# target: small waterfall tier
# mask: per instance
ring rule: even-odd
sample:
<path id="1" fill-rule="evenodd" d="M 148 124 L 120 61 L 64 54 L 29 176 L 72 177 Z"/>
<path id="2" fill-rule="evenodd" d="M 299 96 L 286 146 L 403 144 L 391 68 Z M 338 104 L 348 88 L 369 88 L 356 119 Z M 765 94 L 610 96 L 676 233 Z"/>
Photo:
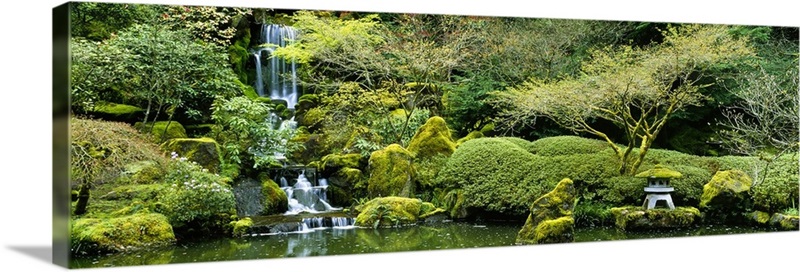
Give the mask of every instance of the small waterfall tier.
<path id="1" fill-rule="evenodd" d="M 254 87 L 257 93 L 261 96 L 268 96 L 272 99 L 286 101 L 288 109 L 294 109 L 299 96 L 299 90 L 297 80 L 297 64 L 293 61 L 287 61 L 281 58 L 271 56 L 277 47 L 284 47 L 293 41 L 297 38 L 297 32 L 294 28 L 283 25 L 271 24 L 265 24 L 261 26 L 260 39 L 261 44 L 269 44 L 269 46 L 256 48 L 252 50 L 256 72 L 256 78 L 254 83 Z"/>
<path id="2" fill-rule="evenodd" d="M 287 185 L 287 186 L 282 188 L 287 195 L 289 208 L 285 215 L 295 215 L 303 212 L 314 213 L 337 211 L 342 210 L 342 208 L 333 208 L 328 202 L 326 194 L 327 185 L 312 185 L 303 172 L 297 178 L 295 183 L 289 187 L 282 178 L 281 185 Z"/>
<path id="3" fill-rule="evenodd" d="M 325 230 L 344 231 L 357 228 L 355 225 L 355 218 L 342 216 L 344 214 L 330 214 L 327 215 L 311 217 L 305 216 L 301 217 L 289 216 L 284 215 L 280 220 L 276 216 L 254 217 L 254 224 L 249 231 L 249 235 L 254 236 L 274 235 L 281 234 L 304 233 L 309 233 L 320 230 Z"/>

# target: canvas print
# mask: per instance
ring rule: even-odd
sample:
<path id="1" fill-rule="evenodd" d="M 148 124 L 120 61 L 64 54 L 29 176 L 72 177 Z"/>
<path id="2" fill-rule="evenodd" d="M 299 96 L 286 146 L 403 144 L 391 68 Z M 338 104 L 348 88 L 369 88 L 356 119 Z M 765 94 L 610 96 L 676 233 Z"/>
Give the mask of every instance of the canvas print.
<path id="1" fill-rule="evenodd" d="M 64 93 L 70 99 L 62 122 L 68 133 L 64 157 L 69 179 L 53 185 L 55 194 L 65 196 L 66 223 L 53 234 L 67 237 L 62 253 L 68 268 L 89 268 L 476 248 L 544 246 L 548 244 L 715 235 L 737 235 L 798 230 L 798 27 L 396 13 L 335 10 L 290 10 L 266 8 L 87 2 L 72 2 L 58 8 L 69 24 L 55 26 L 54 44 L 67 54 L 63 73 Z"/>

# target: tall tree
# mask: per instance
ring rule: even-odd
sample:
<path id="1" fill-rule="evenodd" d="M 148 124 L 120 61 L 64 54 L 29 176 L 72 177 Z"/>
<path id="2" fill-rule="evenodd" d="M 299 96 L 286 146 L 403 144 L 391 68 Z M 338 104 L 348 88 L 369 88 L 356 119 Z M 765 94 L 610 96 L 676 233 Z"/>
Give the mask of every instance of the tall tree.
<path id="1" fill-rule="evenodd" d="M 542 80 L 533 78 L 504 92 L 497 92 L 494 101 L 503 108 L 501 115 L 505 125 L 511 125 L 541 116 L 549 118 L 558 124 L 575 132 L 592 134 L 606 141 L 618 157 L 620 174 L 634 175 L 650 147 L 672 115 L 690 105 L 698 105 L 706 98 L 702 91 L 707 85 L 699 83 L 704 79 L 704 72 L 709 66 L 721 63 L 728 63 L 753 55 L 752 50 L 745 39 L 737 39 L 730 35 L 728 27 L 719 25 L 698 25 L 694 24 L 668 28 L 664 33 L 665 39 L 661 44 L 647 47 L 618 46 L 592 50 L 591 59 L 581 64 L 581 75 L 560 80 Z M 601 119 L 612 123 L 623 131 L 627 146 L 619 146 L 608 135 L 608 131 L 601 131 L 592 121 Z M 636 156 L 631 156 L 638 145 L 639 149 Z"/>
<path id="2" fill-rule="evenodd" d="M 80 61 L 73 64 L 73 70 L 89 75 L 89 79 L 97 78 L 91 81 L 79 81 L 77 87 L 85 93 L 99 92 L 110 85 L 122 90 L 130 91 L 131 99 L 146 109 L 145 123 L 157 119 L 163 113 L 167 112 L 170 120 L 178 110 L 182 110 L 190 118 L 198 119 L 207 118 L 211 103 L 216 95 L 228 97 L 242 92 L 236 82 L 236 76 L 227 65 L 227 57 L 222 48 L 212 44 L 196 42 L 188 32 L 170 30 L 161 25 L 134 25 L 105 41 L 93 44 L 85 42 L 77 43 L 82 49 L 74 52 L 73 58 Z"/>
<path id="3" fill-rule="evenodd" d="M 800 127 L 800 98 L 798 94 L 798 71 L 796 67 L 788 69 L 783 75 L 772 75 L 766 72 L 763 68 L 747 74 L 738 79 L 742 87 L 732 92 L 740 99 L 739 102 L 726 108 L 723 112 L 724 119 L 718 122 L 724 129 L 719 131 L 724 146 L 733 153 L 760 157 L 767 162 L 764 168 L 760 170 L 758 182 L 762 181 L 766 178 L 770 163 L 785 153 L 790 152 L 797 152 L 800 147 L 799 135 Z"/>

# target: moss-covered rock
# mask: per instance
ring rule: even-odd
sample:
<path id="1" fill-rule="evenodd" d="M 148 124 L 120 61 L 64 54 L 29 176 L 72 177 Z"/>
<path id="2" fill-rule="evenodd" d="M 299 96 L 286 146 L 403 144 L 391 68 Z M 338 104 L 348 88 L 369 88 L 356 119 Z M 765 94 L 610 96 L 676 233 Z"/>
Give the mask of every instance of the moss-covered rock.
<path id="1" fill-rule="evenodd" d="M 137 213 L 130 215 L 116 218 L 106 219 L 83 218 L 73 221 L 71 229 L 71 242 L 74 250 L 90 252 L 96 250 L 102 252 L 112 252 L 164 246 L 172 244 L 176 241 L 172 227 L 164 215 L 156 213 Z"/>
<path id="2" fill-rule="evenodd" d="M 768 227 L 773 227 L 782 230 L 798 230 L 800 226 L 800 216 L 796 215 L 790 215 L 781 213 L 777 213 L 771 214 L 767 212 L 761 211 L 748 212 L 748 216 L 751 221 L 754 225 Z"/>
<path id="3" fill-rule="evenodd" d="M 674 228 L 688 227 L 696 223 L 701 216 L 700 212 L 697 208 L 691 207 L 677 207 L 673 210 L 665 209 L 646 209 L 642 207 L 624 206 L 626 207 L 619 207 L 611 208 L 611 212 L 615 218 L 615 226 L 621 230 L 628 231 Z"/>
<path id="4" fill-rule="evenodd" d="M 384 197 L 380 198 L 375 198 L 356 208 L 359 212 L 355 222 L 357 226 L 374 228 L 385 227 L 396 227 L 416 224 L 420 220 L 433 215 L 443 213 L 444 209 L 437 209 L 431 204 L 416 198 L 394 197 Z"/>
<path id="5" fill-rule="evenodd" d="M 265 175 L 262 175 L 260 179 L 262 186 L 261 192 L 264 197 L 263 202 L 264 200 L 263 206 L 264 208 L 261 213 L 266 215 L 273 214 L 278 214 L 286 212 L 288 209 L 288 197 L 285 191 L 282 190 L 277 183 L 272 180 Z"/>
<path id="6" fill-rule="evenodd" d="M 371 154 L 369 161 L 370 176 L 368 182 L 368 196 L 373 197 L 398 196 L 407 197 L 415 195 L 415 187 L 412 179 L 413 173 L 412 163 L 413 155 L 401 146 L 396 144 L 392 144 L 381 150 L 377 150 Z"/>
<path id="7" fill-rule="evenodd" d="M 138 120 L 141 120 L 144 116 L 144 110 L 136 106 L 101 101 L 96 104 L 90 112 L 90 114 L 97 118 L 109 121 L 114 121 L 130 123 L 134 123 Z"/>
<path id="8" fill-rule="evenodd" d="M 179 122 L 173 121 L 158 121 L 154 122 L 150 122 L 145 125 L 140 122 L 135 123 L 134 126 L 141 131 L 151 134 L 155 142 L 162 143 L 170 139 L 181 138 L 187 138 L 186 130 Z"/>
<path id="9" fill-rule="evenodd" d="M 769 223 L 771 216 L 769 213 L 761 211 L 755 211 L 750 213 L 749 212 L 749 216 L 752 221 L 759 225 L 765 225 L 769 224 Z"/>
<path id="10" fill-rule="evenodd" d="M 703 185 L 703 192 L 700 202 L 700 208 L 705 214 L 705 219 L 721 222 L 730 222 L 741 221 L 745 211 L 749 208 L 749 191 L 752 185 L 752 180 L 745 172 L 738 170 L 728 170 L 726 171 L 718 171 L 707 184 Z"/>
<path id="11" fill-rule="evenodd" d="M 575 200 L 575 188 L 572 180 L 567 178 L 560 181 L 552 191 L 535 200 L 531 206 L 529 215 L 523 227 L 518 233 L 516 241 L 517 244 L 530 244 L 553 243 L 572 242 L 574 235 L 573 228 L 574 220 L 572 216 Z"/>
<path id="12" fill-rule="evenodd" d="M 246 217 L 244 218 L 236 221 L 232 221 L 230 224 L 232 230 L 231 231 L 232 235 L 236 237 L 243 236 L 249 233 L 250 229 L 253 225 L 253 221 L 250 217 Z"/>
<path id="13" fill-rule="evenodd" d="M 800 227 L 800 216 L 794 215 L 787 215 L 779 213 L 776 213 L 771 216 L 769 220 L 772 225 L 777 227 L 783 230 L 798 230 Z"/>
<path id="14" fill-rule="evenodd" d="M 349 168 L 359 168 L 362 158 L 361 154 L 355 153 L 349 154 L 329 154 L 321 158 L 320 170 L 330 169 Z"/>
<path id="15" fill-rule="evenodd" d="M 683 177 L 681 173 L 668 168 L 660 164 L 657 164 L 652 168 L 645 171 L 639 173 L 634 176 L 638 178 L 659 179 L 675 179 Z"/>
<path id="16" fill-rule="evenodd" d="M 410 141 L 407 149 L 418 159 L 427 158 L 440 154 L 448 156 L 452 154 L 455 151 L 456 145 L 451 136 L 451 133 L 444 119 L 437 116 L 435 116 L 428 119 L 426 123 L 418 129 L 416 133 Z"/>
<path id="17" fill-rule="evenodd" d="M 155 161 L 149 160 L 144 160 L 142 161 L 138 161 L 125 165 L 125 168 L 121 175 L 116 182 L 119 184 L 153 184 L 161 182 L 166 173 L 164 166 Z"/>
<path id="18" fill-rule="evenodd" d="M 177 156 L 186 158 L 197 163 L 212 173 L 219 173 L 222 162 L 221 151 L 219 144 L 214 139 L 205 137 L 203 138 L 179 138 L 171 139 L 161 144 L 160 148 L 169 153 L 174 152 Z"/>

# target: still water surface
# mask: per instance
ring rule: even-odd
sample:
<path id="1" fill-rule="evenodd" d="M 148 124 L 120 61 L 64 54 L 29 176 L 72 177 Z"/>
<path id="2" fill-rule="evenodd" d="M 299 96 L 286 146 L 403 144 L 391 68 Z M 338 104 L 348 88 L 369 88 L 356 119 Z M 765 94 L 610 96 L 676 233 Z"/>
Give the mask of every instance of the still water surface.
<path id="1" fill-rule="evenodd" d="M 318 229 L 304 233 L 290 233 L 238 238 L 221 238 L 210 240 L 180 243 L 174 246 L 134 252 L 74 258 L 70 263 L 70 268 L 80 268 L 202 262 L 315 256 L 428 250 L 497 247 L 498 246 L 513 246 L 518 232 L 521 228 L 521 224 L 496 224 L 476 225 L 472 223 L 448 222 L 413 227 L 382 229 L 353 228 L 337 229 L 332 228 Z M 702 226 L 689 229 L 643 233 L 624 233 L 610 227 L 583 229 L 576 229 L 575 242 L 641 239 L 692 236 L 767 232 L 760 229 L 718 226 Z"/>

